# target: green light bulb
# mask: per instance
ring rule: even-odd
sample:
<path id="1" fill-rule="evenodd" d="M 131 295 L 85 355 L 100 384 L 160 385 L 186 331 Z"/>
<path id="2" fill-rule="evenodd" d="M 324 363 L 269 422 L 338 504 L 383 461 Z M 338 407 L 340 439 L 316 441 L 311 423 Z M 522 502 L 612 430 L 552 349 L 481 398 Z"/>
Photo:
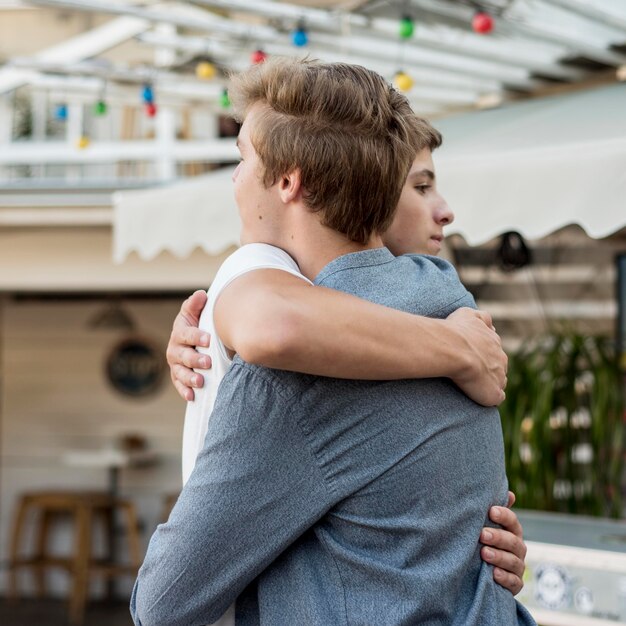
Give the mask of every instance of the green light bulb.
<path id="1" fill-rule="evenodd" d="M 412 37 L 414 33 L 414 24 L 411 18 L 406 16 L 400 20 L 399 29 L 399 34 L 402 39 L 408 39 Z"/>

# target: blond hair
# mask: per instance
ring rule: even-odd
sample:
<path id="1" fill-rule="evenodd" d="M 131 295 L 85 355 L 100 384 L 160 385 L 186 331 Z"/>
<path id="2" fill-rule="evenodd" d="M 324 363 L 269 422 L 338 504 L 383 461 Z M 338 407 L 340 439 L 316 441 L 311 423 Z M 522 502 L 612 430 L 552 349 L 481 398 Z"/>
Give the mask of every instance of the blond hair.
<path id="1" fill-rule="evenodd" d="M 321 214 L 322 223 L 358 243 L 366 243 L 373 233 L 383 233 L 391 224 L 404 182 L 417 152 L 427 147 L 432 150 L 442 142 L 439 133 L 413 113 L 407 99 L 375 72 L 359 66 L 337 63 L 273 58 L 232 77 L 229 93 L 236 114 L 241 120 L 256 102 L 264 105 L 249 136 L 263 166 L 262 181 L 268 188 L 286 174 L 299 168 L 306 207 Z"/>

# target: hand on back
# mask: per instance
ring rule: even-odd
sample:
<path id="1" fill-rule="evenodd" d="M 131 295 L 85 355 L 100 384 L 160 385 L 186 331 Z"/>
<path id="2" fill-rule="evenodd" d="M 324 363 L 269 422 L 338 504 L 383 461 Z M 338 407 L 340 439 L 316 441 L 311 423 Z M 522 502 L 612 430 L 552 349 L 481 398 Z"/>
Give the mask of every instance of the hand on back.
<path id="1" fill-rule="evenodd" d="M 207 300 L 207 295 L 205 291 L 199 289 L 183 302 L 181 309 L 175 319 L 166 352 L 167 361 L 170 367 L 170 375 L 173 383 L 180 396 L 185 400 L 191 401 L 195 398 L 193 388 L 199 388 L 203 386 L 203 377 L 192 370 L 194 369 L 207 369 L 211 367 L 211 358 L 195 350 L 196 346 L 208 347 L 210 343 L 210 336 L 198 328 L 200 316 Z"/>
<path id="2" fill-rule="evenodd" d="M 452 379 L 466 395 L 479 404 L 486 406 L 498 406 L 505 398 L 505 389 L 507 381 L 507 373 L 508 359 L 502 348 L 501 340 L 493 325 L 491 316 L 485 312 L 467 308 L 460 308 L 447 318 L 446 322 L 451 325 L 465 344 L 465 352 L 458 357 L 464 361 L 461 373 Z"/>

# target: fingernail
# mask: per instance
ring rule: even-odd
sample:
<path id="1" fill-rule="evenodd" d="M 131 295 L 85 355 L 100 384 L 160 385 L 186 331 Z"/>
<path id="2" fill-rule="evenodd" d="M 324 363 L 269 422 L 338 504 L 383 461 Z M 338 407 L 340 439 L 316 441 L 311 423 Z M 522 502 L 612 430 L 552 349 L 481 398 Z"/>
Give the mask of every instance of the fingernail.
<path id="1" fill-rule="evenodd" d="M 193 380 L 194 385 L 196 386 L 200 386 L 202 381 L 202 380 L 201 376 L 195 376 Z"/>
<path id="2" fill-rule="evenodd" d="M 493 534 L 491 531 L 487 530 L 483 530 L 483 540 L 487 541 L 491 541 L 493 538 Z"/>
<path id="3" fill-rule="evenodd" d="M 200 339 L 201 345 L 204 346 L 208 346 L 209 344 L 209 336 L 207 335 L 202 335 Z"/>
<path id="4" fill-rule="evenodd" d="M 209 364 L 208 358 L 207 357 L 204 357 L 200 358 L 200 366 L 203 368 L 208 368 Z"/>
<path id="5" fill-rule="evenodd" d="M 496 556 L 495 555 L 494 551 L 488 548 L 487 548 L 483 550 L 483 556 L 487 559 L 492 559 Z"/>
<path id="6" fill-rule="evenodd" d="M 497 507 L 492 507 L 491 513 L 491 517 L 495 519 L 499 519 L 501 517 L 501 513 L 499 508 Z"/>

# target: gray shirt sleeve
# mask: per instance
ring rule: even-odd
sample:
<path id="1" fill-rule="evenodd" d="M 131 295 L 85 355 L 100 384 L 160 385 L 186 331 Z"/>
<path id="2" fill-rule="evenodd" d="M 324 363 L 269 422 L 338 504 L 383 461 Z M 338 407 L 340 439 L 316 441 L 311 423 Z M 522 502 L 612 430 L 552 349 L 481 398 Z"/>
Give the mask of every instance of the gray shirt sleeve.
<path id="1" fill-rule="evenodd" d="M 186 626 L 206 624 L 216 621 L 247 585 L 284 550 L 328 511 L 335 502 L 332 490 L 324 478 L 306 435 L 301 428 L 297 396 L 281 387 L 270 371 L 235 362 L 221 384 L 203 449 L 199 456 L 194 470 L 167 522 L 159 526 L 152 537 L 131 597 L 131 611 L 135 625 Z"/>

